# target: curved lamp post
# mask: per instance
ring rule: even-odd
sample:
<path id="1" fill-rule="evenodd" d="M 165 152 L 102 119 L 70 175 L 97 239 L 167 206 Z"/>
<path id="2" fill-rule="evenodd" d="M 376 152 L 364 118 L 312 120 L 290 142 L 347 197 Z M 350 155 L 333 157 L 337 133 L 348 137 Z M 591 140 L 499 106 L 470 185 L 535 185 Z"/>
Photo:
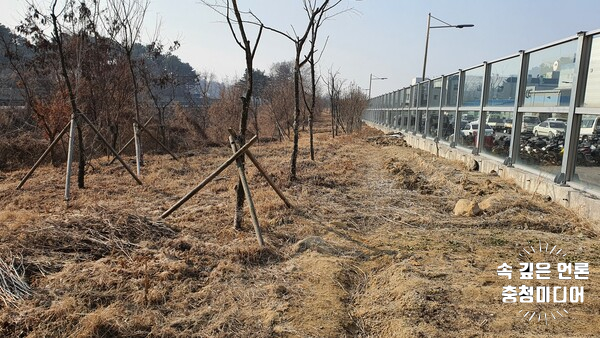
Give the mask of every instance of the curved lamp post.
<path id="1" fill-rule="evenodd" d="M 428 13 L 427 30 L 426 40 L 425 47 L 425 52 L 423 65 L 423 69 L 421 81 L 425 81 L 427 56 L 429 40 L 430 29 L 441 28 L 460 28 L 458 29 L 473 27 L 475 26 L 472 24 L 466 24 L 452 25 L 442 20 L 431 15 L 431 13 Z M 444 25 L 435 26 L 431 26 L 431 18 L 432 18 L 444 24 Z"/>
<path id="2" fill-rule="evenodd" d="M 368 90 L 369 94 L 369 100 L 371 97 L 371 92 L 372 84 L 372 80 L 385 80 L 388 78 L 386 77 L 381 77 L 373 76 L 372 72 L 370 75 L 369 88 Z"/>

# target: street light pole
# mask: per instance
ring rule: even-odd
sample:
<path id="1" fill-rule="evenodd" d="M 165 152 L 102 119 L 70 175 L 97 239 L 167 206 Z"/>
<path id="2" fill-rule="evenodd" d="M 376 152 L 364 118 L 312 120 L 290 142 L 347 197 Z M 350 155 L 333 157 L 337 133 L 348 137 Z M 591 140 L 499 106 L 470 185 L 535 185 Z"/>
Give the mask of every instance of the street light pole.
<path id="1" fill-rule="evenodd" d="M 425 81 L 426 73 L 426 68 L 428 49 L 430 29 L 441 28 L 460 28 L 458 29 L 474 27 L 474 24 L 466 24 L 452 25 L 446 22 L 431 15 L 431 13 L 428 13 L 427 27 L 426 38 L 424 58 L 423 64 L 423 68 L 421 81 Z M 431 26 L 431 18 L 432 18 L 444 24 L 440 26 Z"/>
<path id="2" fill-rule="evenodd" d="M 386 77 L 381 77 L 373 76 L 372 72 L 370 75 L 369 86 L 368 93 L 369 91 L 369 100 L 371 97 L 371 92 L 372 84 L 372 80 L 385 80 L 388 78 Z"/>
<path id="3" fill-rule="evenodd" d="M 426 38 L 425 49 L 424 57 L 422 74 L 421 81 L 423 81 L 425 80 L 426 70 L 426 66 L 428 50 L 429 39 L 430 27 L 431 13 L 428 13 L 427 26 Z"/>

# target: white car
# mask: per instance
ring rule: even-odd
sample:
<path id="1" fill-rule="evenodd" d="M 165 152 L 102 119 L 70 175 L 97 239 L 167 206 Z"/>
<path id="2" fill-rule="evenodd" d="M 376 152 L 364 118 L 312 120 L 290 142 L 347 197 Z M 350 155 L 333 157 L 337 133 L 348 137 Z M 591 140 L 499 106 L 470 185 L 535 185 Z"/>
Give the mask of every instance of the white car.
<path id="1" fill-rule="evenodd" d="M 600 116 L 584 116 L 581 121 L 580 134 L 580 138 L 584 139 L 589 138 L 595 134 L 600 134 Z"/>
<path id="2" fill-rule="evenodd" d="M 533 132 L 535 136 L 546 136 L 552 138 L 558 135 L 564 135 L 566 128 L 566 124 L 561 121 L 545 121 L 533 127 Z"/>
<path id="3" fill-rule="evenodd" d="M 464 136 L 475 136 L 477 135 L 478 123 L 477 121 L 473 121 L 466 124 L 466 126 L 461 130 L 461 134 Z M 491 136 L 494 134 L 494 130 L 488 125 L 486 125 L 485 128 L 485 136 Z"/>

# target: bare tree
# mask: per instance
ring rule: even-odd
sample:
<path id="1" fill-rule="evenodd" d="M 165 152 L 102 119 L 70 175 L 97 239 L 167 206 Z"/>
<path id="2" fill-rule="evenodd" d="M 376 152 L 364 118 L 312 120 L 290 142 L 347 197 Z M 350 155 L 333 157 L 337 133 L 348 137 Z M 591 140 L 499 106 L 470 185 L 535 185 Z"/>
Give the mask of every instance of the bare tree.
<path id="1" fill-rule="evenodd" d="M 127 60 L 133 85 L 134 93 L 135 118 L 133 124 L 135 143 L 137 174 L 140 175 L 143 162 L 143 154 L 140 133 L 140 112 L 139 91 L 133 53 L 136 42 L 140 40 L 141 31 L 146 12 L 149 5 L 149 0 L 108 0 L 110 25 L 108 29 L 110 35 L 114 38 L 118 40 L 124 50 Z"/>
<path id="2" fill-rule="evenodd" d="M 253 63 L 256 52 L 263 30 L 264 26 L 257 17 L 250 12 L 244 13 L 249 15 L 259 22 L 259 27 L 254 44 L 252 45 L 248 37 L 242 16 L 243 13 L 240 11 L 236 0 L 226 1 L 219 4 L 210 4 L 205 1 L 202 2 L 219 13 L 219 14 L 224 15 L 233 37 L 238 46 L 244 51 L 246 67 L 246 86 L 244 95 L 241 97 L 242 103 L 242 109 L 240 115 L 239 130 L 238 135 L 240 144 L 245 144 L 246 135 L 250 105 L 251 104 L 253 89 L 253 74 L 254 72 Z M 234 228 L 239 229 L 241 228 L 243 212 L 243 206 L 245 198 L 240 178 L 236 187 L 236 207 L 234 219 Z M 244 160 L 243 156 L 238 159 L 239 163 L 243 166 Z"/>
<path id="3" fill-rule="evenodd" d="M 306 92 L 303 90 L 305 104 L 308 110 L 309 139 L 310 153 L 310 159 L 314 161 L 315 154 L 314 145 L 313 123 L 316 106 L 317 94 L 317 84 L 318 80 L 316 76 L 315 68 L 320 58 L 315 58 L 317 37 L 319 28 L 323 22 L 324 15 L 319 15 L 316 23 L 311 28 L 310 51 L 308 61 L 310 67 L 311 100 L 308 104 L 306 97 Z"/>
<path id="4" fill-rule="evenodd" d="M 340 122 L 340 114 L 339 110 L 340 106 L 340 100 L 342 89 L 343 83 L 344 81 L 339 79 L 339 72 L 334 72 L 330 69 L 328 73 L 328 77 L 325 82 L 327 86 L 328 95 L 330 104 L 331 124 L 331 130 L 333 139 L 338 135 L 338 126 L 343 127 Z"/>
<path id="5" fill-rule="evenodd" d="M 330 3 L 330 0 L 326 0 L 319 6 L 317 0 L 303 0 L 304 8 L 308 18 L 307 26 L 302 35 L 298 35 L 294 29 L 294 35 L 265 25 L 265 29 L 278 33 L 294 43 L 295 49 L 294 77 L 295 105 L 293 128 L 293 149 L 291 157 L 289 179 L 296 180 L 299 131 L 300 118 L 301 112 L 300 97 L 301 84 L 300 86 L 301 76 L 301 68 L 310 60 L 311 56 L 316 51 L 312 47 L 307 54 L 302 56 L 305 44 L 312 30 L 315 32 L 315 42 L 316 40 L 316 32 L 321 24 L 327 17 L 327 13 L 340 4 L 342 0 L 338 0 Z"/>
<path id="6" fill-rule="evenodd" d="M 355 130 L 360 130 L 361 121 L 360 117 L 362 113 L 368 106 L 368 96 L 354 83 L 350 83 L 339 99 L 339 107 L 337 117 L 338 123 L 343 129 L 345 133 L 351 133 Z"/>
<path id="7" fill-rule="evenodd" d="M 294 106 L 293 100 L 294 94 L 293 71 L 293 61 L 289 62 L 279 62 L 272 65 L 270 71 L 270 83 L 266 91 L 266 97 L 268 101 L 268 109 L 274 124 L 274 129 L 277 133 L 280 142 L 284 138 L 289 140 L 291 132 L 290 131 L 293 122 Z"/>
<path id="8" fill-rule="evenodd" d="M 204 71 L 199 73 L 199 88 L 201 96 L 201 101 L 199 105 L 201 109 L 201 118 L 204 129 L 208 128 L 208 109 L 210 105 L 210 95 L 211 91 L 215 85 L 215 74 L 207 71 Z"/>

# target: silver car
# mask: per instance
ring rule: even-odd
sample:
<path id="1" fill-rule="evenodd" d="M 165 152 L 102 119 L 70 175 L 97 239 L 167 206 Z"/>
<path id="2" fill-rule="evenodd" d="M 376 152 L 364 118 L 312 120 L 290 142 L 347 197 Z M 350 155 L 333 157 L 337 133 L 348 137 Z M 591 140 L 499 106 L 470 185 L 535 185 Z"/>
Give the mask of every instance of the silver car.
<path id="1" fill-rule="evenodd" d="M 566 124 L 561 121 L 544 121 L 537 125 L 533 128 L 533 132 L 535 136 L 546 136 L 552 138 L 558 135 L 564 135 L 566 128 Z"/>

